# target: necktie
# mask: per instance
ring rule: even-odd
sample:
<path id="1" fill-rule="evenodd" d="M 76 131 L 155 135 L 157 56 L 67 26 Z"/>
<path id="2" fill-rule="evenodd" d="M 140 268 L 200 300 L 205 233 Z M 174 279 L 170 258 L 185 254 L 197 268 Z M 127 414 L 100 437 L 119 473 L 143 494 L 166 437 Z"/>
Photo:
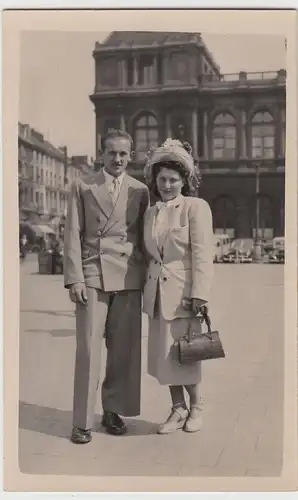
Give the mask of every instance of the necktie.
<path id="1" fill-rule="evenodd" d="M 110 192 L 112 199 L 113 203 L 115 204 L 117 200 L 119 193 L 119 182 L 117 178 L 114 178 L 112 183 L 111 185 Z"/>

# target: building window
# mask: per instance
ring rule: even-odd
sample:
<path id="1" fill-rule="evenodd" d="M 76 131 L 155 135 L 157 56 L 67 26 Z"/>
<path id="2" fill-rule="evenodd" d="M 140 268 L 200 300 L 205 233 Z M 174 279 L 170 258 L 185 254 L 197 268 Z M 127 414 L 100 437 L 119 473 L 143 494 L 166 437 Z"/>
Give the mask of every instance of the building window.
<path id="1" fill-rule="evenodd" d="M 134 140 L 136 155 L 136 160 L 139 161 L 145 160 L 145 158 L 149 150 L 153 147 L 157 147 L 159 138 L 159 130 L 158 123 L 155 117 L 151 114 L 147 114 L 139 117 L 135 123 L 134 130 Z"/>
<path id="2" fill-rule="evenodd" d="M 151 55 L 144 54 L 139 57 L 138 62 L 138 82 L 137 80 L 138 85 L 151 85 L 155 83 L 156 79 L 154 61 L 154 57 Z"/>
<path id="3" fill-rule="evenodd" d="M 97 68 L 98 74 L 98 81 L 100 85 L 107 87 L 117 87 L 119 84 L 119 79 L 118 62 L 116 58 L 111 57 L 101 61 Z"/>
<path id="4" fill-rule="evenodd" d="M 190 70 L 189 57 L 187 53 L 183 52 L 173 52 L 170 56 L 168 63 L 168 70 L 169 80 L 177 82 L 185 83 L 189 82 L 190 78 Z"/>
<path id="5" fill-rule="evenodd" d="M 231 114 L 225 113 L 221 113 L 216 116 L 213 123 L 212 134 L 212 155 L 213 159 L 217 160 L 234 159 L 236 156 L 236 125 L 235 118 Z"/>
<path id="6" fill-rule="evenodd" d="M 252 118 L 251 125 L 252 123 L 252 158 L 274 158 L 275 154 L 274 148 L 275 144 L 275 128 L 273 118 L 269 112 L 265 111 L 263 112 L 257 112 Z"/>
<path id="7" fill-rule="evenodd" d="M 213 221 L 214 227 L 214 232 L 222 234 L 227 234 L 232 237 L 235 237 L 236 217 L 236 213 L 234 200 L 228 196 L 222 195 L 215 199 L 212 204 Z"/>

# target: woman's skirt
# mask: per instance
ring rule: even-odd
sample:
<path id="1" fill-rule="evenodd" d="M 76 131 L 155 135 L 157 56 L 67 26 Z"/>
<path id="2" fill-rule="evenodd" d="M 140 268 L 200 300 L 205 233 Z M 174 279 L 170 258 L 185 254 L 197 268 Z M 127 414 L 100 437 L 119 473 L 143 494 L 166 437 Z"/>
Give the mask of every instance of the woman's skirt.
<path id="1" fill-rule="evenodd" d="M 187 385 L 196 384 L 201 381 L 201 361 L 187 365 L 179 365 L 178 360 L 178 352 L 177 341 L 187 333 L 189 325 L 189 319 L 185 318 L 179 318 L 169 321 L 165 320 L 160 313 L 160 307 L 158 307 L 154 318 L 149 318 L 148 345 L 148 358 L 147 365 L 149 374 L 157 379 L 160 385 Z"/>

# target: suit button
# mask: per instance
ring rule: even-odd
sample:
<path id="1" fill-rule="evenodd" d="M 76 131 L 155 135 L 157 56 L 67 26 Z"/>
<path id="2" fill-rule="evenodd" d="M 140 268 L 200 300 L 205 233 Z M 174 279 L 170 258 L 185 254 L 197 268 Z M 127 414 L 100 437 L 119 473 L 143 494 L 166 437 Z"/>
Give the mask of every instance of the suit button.
<path id="1" fill-rule="evenodd" d="M 96 218 L 99 223 L 101 220 L 101 219 L 98 215 L 97 218 Z"/>
<path id="2" fill-rule="evenodd" d="M 167 281 L 167 279 L 169 278 L 165 277 L 164 276 L 163 281 Z"/>

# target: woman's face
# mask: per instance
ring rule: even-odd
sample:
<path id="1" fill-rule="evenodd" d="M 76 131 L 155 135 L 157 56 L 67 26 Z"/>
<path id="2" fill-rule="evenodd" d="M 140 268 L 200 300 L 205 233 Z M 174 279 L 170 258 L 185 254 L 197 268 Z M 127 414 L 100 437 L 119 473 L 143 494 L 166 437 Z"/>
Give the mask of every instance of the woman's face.
<path id="1" fill-rule="evenodd" d="M 163 201 L 168 201 L 173 199 L 177 197 L 181 192 L 183 185 L 184 185 L 183 180 L 180 174 L 174 170 L 162 167 L 159 172 L 156 178 L 156 182 L 158 191 Z"/>

